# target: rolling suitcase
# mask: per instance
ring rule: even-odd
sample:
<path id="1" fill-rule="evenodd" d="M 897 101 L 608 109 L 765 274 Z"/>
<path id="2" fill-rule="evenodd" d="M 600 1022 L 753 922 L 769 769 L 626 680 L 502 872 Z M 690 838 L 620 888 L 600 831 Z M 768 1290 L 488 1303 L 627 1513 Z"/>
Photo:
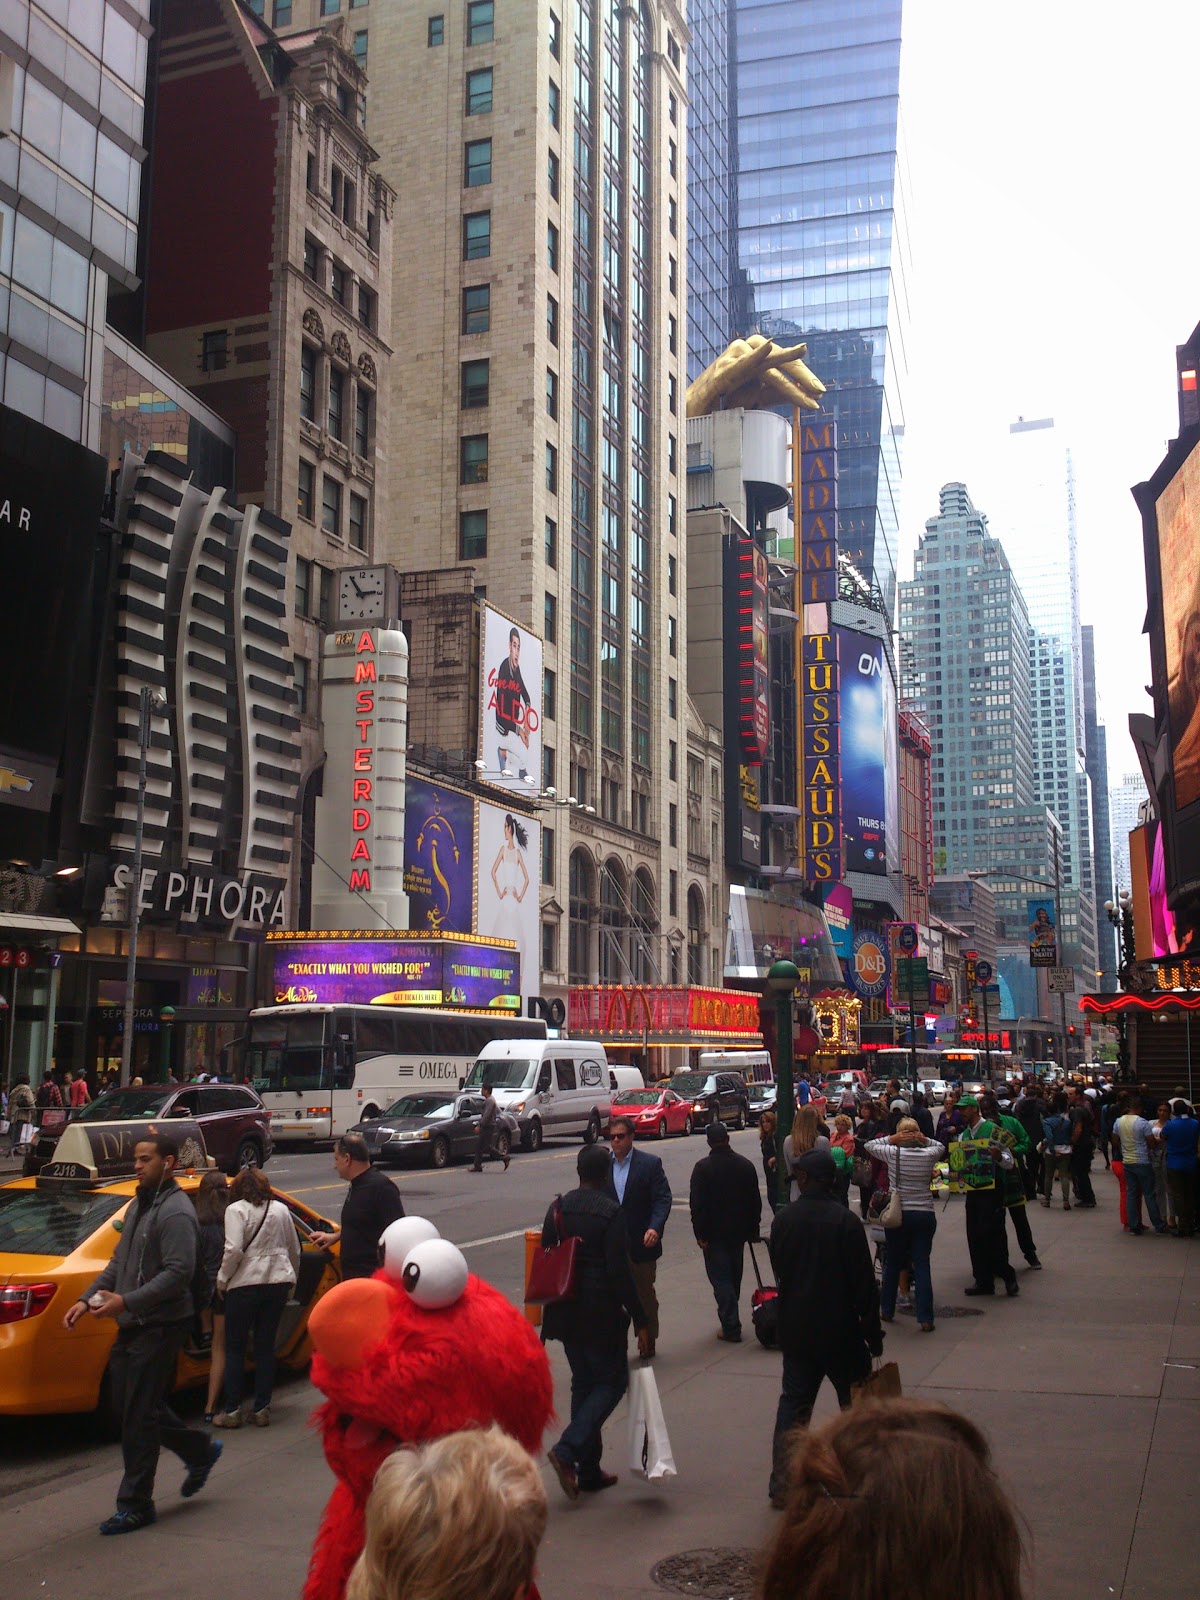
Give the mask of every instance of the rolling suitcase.
<path id="1" fill-rule="evenodd" d="M 773 1285 L 764 1285 L 758 1266 L 754 1246 L 750 1244 L 749 1248 L 757 1286 L 751 1296 L 751 1318 L 756 1338 L 764 1348 L 773 1349 L 778 1345 L 778 1289 Z"/>

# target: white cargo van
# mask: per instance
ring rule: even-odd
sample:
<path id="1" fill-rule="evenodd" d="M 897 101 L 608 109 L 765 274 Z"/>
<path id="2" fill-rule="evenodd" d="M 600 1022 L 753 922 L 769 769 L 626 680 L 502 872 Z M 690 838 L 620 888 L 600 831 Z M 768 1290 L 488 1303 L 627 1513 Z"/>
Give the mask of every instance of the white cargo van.
<path id="1" fill-rule="evenodd" d="M 486 1081 L 492 1084 L 496 1103 L 518 1120 L 523 1149 L 536 1150 L 548 1136 L 582 1136 L 585 1143 L 595 1143 L 608 1123 L 610 1112 L 610 1070 L 603 1044 L 577 1040 L 511 1039 L 492 1041 L 485 1045 L 462 1086 L 468 1090 L 478 1090 Z"/>
<path id="2" fill-rule="evenodd" d="M 627 1065 L 612 1065 L 609 1069 L 610 1088 L 614 1094 L 620 1091 L 635 1090 L 640 1090 L 646 1087 L 642 1072 L 638 1069 Z"/>
<path id="3" fill-rule="evenodd" d="M 745 1050 L 701 1051 L 699 1055 L 699 1070 L 703 1072 L 730 1071 L 741 1073 L 747 1084 L 772 1084 L 775 1078 L 772 1060 L 768 1050 Z"/>

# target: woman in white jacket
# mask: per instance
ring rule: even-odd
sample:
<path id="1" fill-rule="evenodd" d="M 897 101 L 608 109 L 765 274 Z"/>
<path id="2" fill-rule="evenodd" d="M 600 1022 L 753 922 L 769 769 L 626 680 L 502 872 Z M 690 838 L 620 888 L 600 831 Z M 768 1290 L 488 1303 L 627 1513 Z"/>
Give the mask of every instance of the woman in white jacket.
<path id="1" fill-rule="evenodd" d="M 254 1398 L 250 1419 L 258 1426 L 268 1426 L 275 1368 L 275 1340 L 282 1314 L 297 1278 L 300 1250 L 296 1227 L 285 1204 L 272 1198 L 270 1182 L 260 1169 L 244 1168 L 230 1185 L 230 1201 L 225 1214 L 225 1247 L 216 1287 L 225 1297 L 226 1364 L 223 1411 L 213 1416 L 213 1427 L 239 1428 L 243 1420 L 241 1409 L 247 1347 L 253 1336 Z"/>

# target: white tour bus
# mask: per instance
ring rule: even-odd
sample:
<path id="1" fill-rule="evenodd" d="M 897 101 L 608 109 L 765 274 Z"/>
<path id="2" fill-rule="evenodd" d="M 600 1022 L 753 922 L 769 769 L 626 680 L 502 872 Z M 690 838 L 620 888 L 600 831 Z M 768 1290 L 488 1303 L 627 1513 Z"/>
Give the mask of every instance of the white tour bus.
<path id="1" fill-rule="evenodd" d="M 319 1141 L 336 1137 L 361 1120 L 378 1115 L 408 1090 L 419 1088 L 456 1089 L 487 1043 L 500 1039 L 546 1039 L 546 1022 L 497 1011 L 467 1012 L 362 1004 L 291 1004 L 251 1011 L 245 1045 L 245 1074 L 271 1113 L 271 1130 L 276 1143 L 290 1140 Z"/>

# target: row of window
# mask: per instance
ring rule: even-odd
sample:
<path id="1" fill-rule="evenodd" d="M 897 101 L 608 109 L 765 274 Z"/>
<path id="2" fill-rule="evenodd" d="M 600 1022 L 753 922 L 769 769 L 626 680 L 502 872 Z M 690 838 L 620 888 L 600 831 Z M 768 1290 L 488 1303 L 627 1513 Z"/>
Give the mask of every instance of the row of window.
<path id="1" fill-rule="evenodd" d="M 323 358 L 316 347 L 304 342 L 301 348 L 300 375 L 300 414 L 305 420 L 323 425 L 335 440 L 346 443 L 351 393 L 353 397 L 353 445 L 357 454 L 365 458 L 371 455 L 374 394 L 368 387 L 353 381 L 349 373 L 327 359 L 326 406 L 323 420 L 318 414 L 318 378 Z"/>
<path id="2" fill-rule="evenodd" d="M 340 480 L 324 472 L 321 477 L 320 526 L 325 533 L 355 550 L 365 552 L 369 546 L 369 503 L 366 496 L 353 491 L 346 493 Z M 317 521 L 316 490 L 316 467 L 302 457 L 299 462 L 297 513 L 300 518 L 311 523 Z"/>
<path id="3" fill-rule="evenodd" d="M 353 269 L 333 256 L 318 240 L 306 234 L 304 249 L 304 275 L 355 317 L 361 325 L 371 330 L 377 328 L 377 294 L 354 275 Z"/>

